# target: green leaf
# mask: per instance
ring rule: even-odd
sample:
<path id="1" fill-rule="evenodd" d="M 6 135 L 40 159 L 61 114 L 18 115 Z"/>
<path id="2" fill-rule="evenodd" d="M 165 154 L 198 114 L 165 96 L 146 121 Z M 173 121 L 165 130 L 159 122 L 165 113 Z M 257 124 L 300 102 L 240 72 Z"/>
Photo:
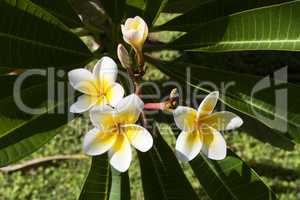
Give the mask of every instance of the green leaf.
<path id="1" fill-rule="evenodd" d="M 103 155 L 93 157 L 90 170 L 82 189 L 79 199 L 80 200 L 108 200 L 109 194 L 109 189 L 111 181 L 110 178 L 110 168 L 107 156 L 107 154 L 101 154 Z"/>
<path id="2" fill-rule="evenodd" d="M 7 72 L 8 74 L 10 70 L 9 69 L 9 68 L 0 68 L 0 75 L 2 76 L 7 74 Z"/>
<path id="3" fill-rule="evenodd" d="M 153 200 L 160 199 L 158 200 L 180 199 L 190 199 L 188 200 L 199 199 L 185 176 L 173 152 L 158 132 L 155 135 L 154 144 L 151 150 L 145 153 L 138 152 L 138 155 L 140 163 L 143 187 L 145 200 Z"/>
<path id="4" fill-rule="evenodd" d="M 229 15 L 247 10 L 281 3 L 286 2 L 291 0 L 246 0 L 242 1 L 238 0 L 233 0 L 229 1 L 225 0 L 213 0 L 207 1 L 197 1 L 197 4 L 194 0 L 190 2 L 180 1 L 176 3 L 181 5 L 178 7 L 182 7 L 187 4 L 191 10 L 175 18 L 156 28 L 156 30 L 169 30 L 182 31 L 187 32 L 200 26 L 222 17 L 225 17 Z"/>
<path id="5" fill-rule="evenodd" d="M 19 100 L 17 96 L 18 92 L 12 96 L 2 97 L 0 100 L 0 166 L 4 166 L 20 159 L 32 153 L 46 143 L 58 133 L 57 129 L 66 124 L 71 118 L 68 114 L 69 99 L 66 98 L 56 102 L 51 100 L 47 101 L 47 89 L 48 85 L 44 83 L 38 85 L 28 86 L 32 84 L 29 81 L 21 92 L 20 95 L 21 100 Z M 39 113 L 31 114 L 24 110 L 19 110 L 25 105 L 31 108 L 40 108 Z"/>
<path id="6" fill-rule="evenodd" d="M 130 184 L 129 179 L 128 172 L 121 173 L 117 171 L 111 167 L 112 180 L 110 192 L 109 200 L 130 200 Z"/>
<path id="7" fill-rule="evenodd" d="M 67 0 L 29 0 L 36 4 L 40 6 L 59 19 L 66 25 L 71 28 L 76 28 L 82 26 L 82 24 L 77 14 L 72 7 L 69 1 Z"/>
<path id="8" fill-rule="evenodd" d="M 257 174 L 253 169 L 252 169 L 236 155 L 232 151 L 228 150 L 227 155 L 225 159 L 220 161 L 214 161 L 209 159 L 201 153 L 195 159 L 190 162 L 190 164 L 196 176 L 199 180 L 202 186 L 205 190 L 209 197 L 213 200 L 228 200 L 226 199 L 238 200 L 269 199 L 267 200 L 277 199 L 274 193 L 263 181 Z"/>
<path id="9" fill-rule="evenodd" d="M 67 123 L 66 116 L 62 115 L 54 115 L 50 115 L 42 116 L 35 120 L 31 123 L 23 126 L 22 129 L 17 129 L 9 134 L 4 136 L 0 138 L 0 167 L 2 167 L 19 160 L 32 153 L 39 149 L 39 148 L 45 144 L 56 135 L 60 132 L 57 129 L 61 127 Z M 47 124 L 47 126 L 44 125 Z"/>
<path id="10" fill-rule="evenodd" d="M 13 96 L 14 86 L 16 81 L 19 76 L 15 75 L 0 75 L 0 88 L 1 92 L 0 95 L 0 99 L 11 96 Z M 45 82 L 47 80 L 43 77 L 37 76 L 31 76 L 31 77 L 23 81 L 22 86 L 22 90 L 23 90 L 31 86 L 41 84 Z M 8 73 L 11 70 L 7 70 Z M 2 69 L 1 67 L 0 69 Z"/>
<path id="11" fill-rule="evenodd" d="M 1 45 L 0 50 L 1 55 L 0 64 L 1 67 L 33 68 L 50 67 L 70 67 L 81 66 L 88 62 L 92 56 L 90 52 L 81 40 L 74 34 L 69 31 L 67 27 L 50 14 L 38 6 L 27 0 L 20 0 L 16 2 L 11 0 L 0 1 L 0 41 Z"/>
<path id="12" fill-rule="evenodd" d="M 174 62 L 164 62 L 146 56 L 146 60 L 158 68 L 173 79 L 177 80 L 184 86 L 201 91 L 207 94 L 211 89 L 204 86 L 201 82 L 208 82 L 213 84 L 220 89 L 224 83 L 231 86 L 227 88 L 226 93 L 221 95 L 220 100 L 232 109 L 254 119 L 258 123 L 264 124 L 274 134 L 281 134 L 288 139 L 291 135 L 296 142 L 300 142 L 300 112 L 298 104 L 297 95 L 300 89 L 297 85 L 282 83 L 278 80 L 275 80 L 275 86 L 270 87 L 257 91 L 252 95 L 252 90 L 261 80 L 272 83 L 274 80 L 268 78 L 262 79 L 259 77 L 249 75 L 230 72 L 209 68 L 188 63 Z M 279 102 L 277 106 L 273 101 L 277 92 L 277 97 L 280 97 L 285 90 L 287 93 L 287 99 L 283 99 L 283 101 L 287 101 L 288 108 L 286 117 L 281 113 L 284 108 Z M 283 125 L 287 125 L 287 131 L 279 130 Z M 186 77 L 187 69 L 191 76 L 187 81 Z M 273 137 L 269 137 L 269 141 L 272 145 L 272 138 Z M 278 145 L 278 140 L 273 143 L 274 144 Z M 283 90 L 277 87 L 284 87 Z M 287 146 L 284 143 L 281 147 Z M 272 120 L 276 118 L 276 122 Z M 261 134 L 265 134 L 264 132 L 260 132 Z"/>
<path id="13" fill-rule="evenodd" d="M 126 4 L 126 0 L 102 0 L 101 3 L 105 10 L 107 14 L 112 20 L 115 24 L 119 24 L 122 19 L 124 15 L 124 9 Z"/>
<path id="14" fill-rule="evenodd" d="M 210 0 L 196 0 L 198 1 L 192 0 L 168 0 L 168 2 L 163 11 L 165 12 L 174 13 L 180 13 L 190 11 L 190 10 L 208 2 L 212 1 Z"/>
<path id="15" fill-rule="evenodd" d="M 219 18 L 198 26 L 191 31 L 172 42 L 168 46 L 169 48 L 182 49 L 196 51 L 225 52 L 228 51 L 263 50 L 275 50 L 298 51 L 300 50 L 300 40 L 299 36 L 300 28 L 300 21 L 298 20 L 300 17 L 300 1 L 293 1 L 289 2 L 255 9 L 239 13 L 232 14 L 226 17 Z"/>
<path id="16" fill-rule="evenodd" d="M 142 16 L 144 12 L 145 6 L 145 0 L 127 0 L 126 5 L 125 18 L 127 18 L 137 16 Z"/>
<path id="17" fill-rule="evenodd" d="M 145 3 L 144 19 L 150 28 L 151 28 L 157 19 L 160 13 L 163 9 L 167 3 L 169 1 L 167 0 L 146 0 Z"/>

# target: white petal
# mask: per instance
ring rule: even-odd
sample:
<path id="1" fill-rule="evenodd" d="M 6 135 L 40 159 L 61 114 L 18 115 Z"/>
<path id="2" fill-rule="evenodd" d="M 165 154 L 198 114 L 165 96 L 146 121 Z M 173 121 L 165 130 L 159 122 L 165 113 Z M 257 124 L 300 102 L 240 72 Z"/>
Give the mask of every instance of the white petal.
<path id="1" fill-rule="evenodd" d="M 125 130 L 124 131 L 131 145 L 132 145 L 137 149 L 142 152 L 146 152 L 147 151 L 152 147 L 153 143 L 153 139 L 150 133 L 143 127 L 138 125 L 130 124 L 132 125 L 127 125 L 123 126 Z"/>
<path id="2" fill-rule="evenodd" d="M 120 101 L 123 97 L 124 95 L 124 91 L 123 87 L 119 84 L 118 83 L 114 83 L 108 90 L 106 94 L 106 98 L 108 102 L 110 105 L 115 107 Z"/>
<path id="3" fill-rule="evenodd" d="M 181 130 L 189 132 L 194 130 L 196 121 L 196 117 L 197 113 L 195 109 L 188 107 L 182 106 L 178 106 L 174 112 L 173 113 L 175 122 L 178 128 L 182 129 Z"/>
<path id="4" fill-rule="evenodd" d="M 78 97 L 77 101 L 73 104 L 71 105 L 70 110 L 71 113 L 80 113 L 84 112 L 88 110 L 93 106 L 95 105 L 97 101 L 97 97 L 88 95 L 82 95 Z"/>
<path id="5" fill-rule="evenodd" d="M 101 83 L 101 82 L 105 81 L 109 83 L 111 83 L 115 82 L 117 78 L 118 72 L 117 64 L 114 61 L 114 60 L 109 57 L 105 56 L 101 58 L 96 64 L 93 71 L 93 74 L 96 80 L 100 81 L 100 85 Z"/>
<path id="6" fill-rule="evenodd" d="M 182 131 L 178 137 L 176 143 L 176 152 L 177 156 L 180 160 L 185 162 L 193 159 L 198 155 L 200 151 L 202 146 L 201 135 L 197 132 L 196 131 L 192 132 L 188 132 Z"/>
<path id="7" fill-rule="evenodd" d="M 134 19 L 138 21 L 139 21 L 139 22 L 143 28 L 142 27 L 143 32 L 142 30 L 143 34 L 143 40 L 144 42 L 147 38 L 148 34 L 148 27 L 146 23 L 141 17 L 137 16 L 134 18 Z"/>
<path id="8" fill-rule="evenodd" d="M 134 18 L 128 18 L 125 22 L 125 27 L 129 28 L 132 27 L 132 26 L 135 22 Z"/>
<path id="9" fill-rule="evenodd" d="M 90 117 L 92 124 L 96 127 L 101 130 L 109 130 L 114 124 L 114 117 L 115 113 L 114 109 L 107 105 L 100 105 L 102 106 L 97 106 L 93 107 L 90 111 Z"/>
<path id="10" fill-rule="evenodd" d="M 130 144 L 128 140 L 125 135 L 120 134 L 117 138 L 115 143 L 109 151 L 110 164 L 114 167 L 113 168 L 121 172 L 123 172 L 127 171 L 130 165 L 132 159 L 131 148 Z"/>
<path id="11" fill-rule="evenodd" d="M 207 116 L 207 117 L 202 118 L 201 121 L 202 122 L 217 130 L 222 131 L 231 130 L 239 127 L 243 124 L 243 120 L 240 117 L 233 113 L 225 111 L 221 111 L 223 112 L 217 112 Z"/>
<path id="12" fill-rule="evenodd" d="M 144 36 L 142 31 L 134 30 L 125 28 L 122 24 L 121 29 L 122 27 L 122 32 L 124 41 L 130 45 L 134 48 L 138 50 L 140 50 L 142 45 L 143 45 L 143 40 Z"/>
<path id="13" fill-rule="evenodd" d="M 91 130 L 84 136 L 83 147 L 83 149 L 86 154 L 91 155 L 93 156 L 102 154 L 109 150 L 112 147 L 116 140 L 116 134 L 108 132 L 101 132 L 99 129 L 95 128 Z"/>
<path id="14" fill-rule="evenodd" d="M 221 133 L 216 130 L 216 129 L 209 127 L 205 128 L 207 129 L 201 130 L 203 138 L 203 142 L 202 151 L 208 158 L 215 160 L 221 160 L 225 158 L 227 149 L 226 148 L 226 143 L 224 138 Z"/>
<path id="15" fill-rule="evenodd" d="M 93 95 L 97 95 L 97 87 L 95 83 L 95 80 L 91 72 L 83 68 L 79 69 L 76 69 L 69 72 L 68 75 L 71 86 L 77 90 L 83 93 Z"/>
<path id="16" fill-rule="evenodd" d="M 198 108 L 197 115 L 198 118 L 212 113 L 217 103 L 219 96 L 219 92 L 217 91 L 213 91 L 215 92 L 212 92 L 205 97 L 201 103 Z"/>
<path id="17" fill-rule="evenodd" d="M 132 94 L 122 99 L 116 106 L 117 113 L 117 117 L 120 122 L 125 122 L 125 124 L 133 124 L 138 120 L 139 116 L 143 109 L 144 105 L 143 101 L 136 95 L 134 94 Z"/>

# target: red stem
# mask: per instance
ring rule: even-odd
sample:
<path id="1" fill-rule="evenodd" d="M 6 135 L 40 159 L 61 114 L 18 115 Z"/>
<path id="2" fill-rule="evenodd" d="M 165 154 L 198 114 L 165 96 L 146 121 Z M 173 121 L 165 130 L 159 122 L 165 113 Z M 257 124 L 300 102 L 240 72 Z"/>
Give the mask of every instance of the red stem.
<path id="1" fill-rule="evenodd" d="M 144 105 L 144 109 L 153 110 L 163 110 L 165 107 L 165 103 L 147 103 Z"/>

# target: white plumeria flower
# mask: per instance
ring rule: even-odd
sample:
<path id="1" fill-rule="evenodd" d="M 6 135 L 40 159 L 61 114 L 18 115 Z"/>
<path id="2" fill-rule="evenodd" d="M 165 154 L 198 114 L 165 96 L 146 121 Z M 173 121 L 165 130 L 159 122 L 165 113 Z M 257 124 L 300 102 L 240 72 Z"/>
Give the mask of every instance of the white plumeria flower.
<path id="1" fill-rule="evenodd" d="M 108 155 L 110 160 L 110 164 L 118 171 L 123 172 L 129 168 L 132 158 L 131 149 L 131 145 L 143 153 L 147 151 L 153 146 L 153 139 L 150 133 L 144 128 L 135 124 L 139 117 L 144 105 L 141 99 L 137 95 L 133 94 L 126 97 L 119 102 L 114 109 L 106 105 L 94 107 L 90 112 L 90 117 L 95 128 L 88 132 L 84 137 L 83 148 L 85 153 L 93 156 L 102 154 L 108 151 Z"/>
<path id="2" fill-rule="evenodd" d="M 148 36 L 148 27 L 146 23 L 141 17 L 137 16 L 136 17 L 127 19 L 124 25 L 121 25 L 121 29 L 123 36 L 124 41 L 131 45 L 137 52 L 141 52 L 143 47 L 144 43 Z"/>
<path id="3" fill-rule="evenodd" d="M 240 127 L 243 123 L 242 119 L 236 115 L 230 112 L 225 111 L 212 113 L 216 105 L 220 93 L 216 91 L 209 94 L 201 103 L 197 111 L 194 109 L 189 107 L 179 106 L 173 113 L 176 124 L 182 131 L 178 137 L 176 143 L 176 152 L 180 160 L 185 161 L 189 161 L 193 159 L 202 151 L 209 158 L 215 160 L 223 160 L 226 156 L 226 143 L 222 135 L 219 131 L 223 131 L 230 130 Z"/>
<path id="4" fill-rule="evenodd" d="M 101 105 L 108 104 L 114 106 L 122 99 L 124 95 L 124 91 L 123 87 L 119 84 L 115 82 L 117 78 L 118 71 L 116 63 L 112 59 L 108 57 L 104 57 L 96 63 L 92 73 L 86 69 L 82 68 L 73 70 L 68 73 L 70 83 L 72 87 L 81 92 L 85 94 L 79 96 L 78 100 L 70 107 L 70 112 L 76 113 L 80 113 L 84 112 L 88 110 L 92 107 L 96 105 Z"/>

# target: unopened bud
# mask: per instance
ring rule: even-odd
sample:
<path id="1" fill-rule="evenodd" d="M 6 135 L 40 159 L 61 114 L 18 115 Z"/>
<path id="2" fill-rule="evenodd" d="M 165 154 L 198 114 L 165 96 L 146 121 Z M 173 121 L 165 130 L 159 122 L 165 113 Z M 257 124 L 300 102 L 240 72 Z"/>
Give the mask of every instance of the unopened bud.
<path id="1" fill-rule="evenodd" d="M 142 48 L 148 36 L 148 27 L 146 23 L 141 17 L 137 16 L 133 18 L 128 18 L 125 23 L 121 25 L 121 29 L 123 36 L 124 41 L 132 46 L 136 51 L 137 52 L 141 52 L 142 50 Z"/>
<path id="2" fill-rule="evenodd" d="M 126 69 L 130 68 L 132 64 L 132 62 L 129 54 L 126 48 L 121 44 L 119 44 L 117 50 L 117 55 L 120 62 L 122 66 Z"/>

